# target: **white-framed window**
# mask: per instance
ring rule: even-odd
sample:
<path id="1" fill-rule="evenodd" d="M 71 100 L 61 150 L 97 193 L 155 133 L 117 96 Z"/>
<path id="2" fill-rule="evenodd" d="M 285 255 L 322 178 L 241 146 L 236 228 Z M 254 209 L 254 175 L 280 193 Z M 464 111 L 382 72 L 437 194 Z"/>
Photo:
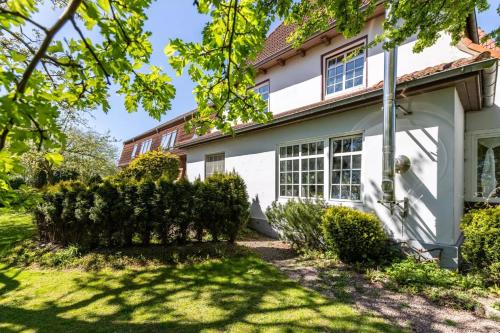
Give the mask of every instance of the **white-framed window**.
<path id="1" fill-rule="evenodd" d="M 131 159 L 132 159 L 136 156 L 138 148 L 138 144 L 134 144 L 133 149 L 131 155 Z"/>
<path id="2" fill-rule="evenodd" d="M 222 153 L 210 154 L 205 156 L 205 177 L 208 177 L 216 173 L 224 173 L 225 171 L 225 154 L 223 151 Z"/>
<path id="3" fill-rule="evenodd" d="M 177 130 L 174 130 L 174 131 L 163 134 L 160 145 L 162 149 L 167 150 L 169 150 L 173 148 L 174 147 L 177 133 Z"/>
<path id="4" fill-rule="evenodd" d="M 478 201 L 500 202 L 500 130 L 496 130 L 478 131 L 472 135 L 472 157 L 472 180 L 471 180 L 473 200 Z"/>
<path id="5" fill-rule="evenodd" d="M 329 96 L 355 88 L 364 86 L 365 78 L 365 53 L 362 49 L 357 55 L 349 58 L 355 51 L 350 50 L 325 59 L 325 69 L 324 78 L 325 96 Z"/>
<path id="6" fill-rule="evenodd" d="M 265 110 L 267 111 L 269 108 L 269 101 L 270 85 L 269 81 L 268 81 L 261 84 L 257 85 L 254 89 L 255 92 L 261 95 L 263 100 L 266 102 L 267 102 L 267 107 Z"/>
<path id="7" fill-rule="evenodd" d="M 361 167 L 363 138 L 361 134 L 359 135 L 347 136 L 330 139 L 330 168 L 331 172 L 330 179 L 330 199 L 335 200 L 361 201 Z"/>
<path id="8" fill-rule="evenodd" d="M 322 198 L 324 195 L 324 185 L 325 149 L 323 140 L 309 142 L 279 146 L 279 162 L 279 183 L 278 185 L 280 197 L 318 197 Z"/>
<path id="9" fill-rule="evenodd" d="M 144 141 L 143 141 L 141 145 L 140 155 L 141 154 L 143 154 L 147 152 L 151 149 L 152 139 L 148 139 Z"/>

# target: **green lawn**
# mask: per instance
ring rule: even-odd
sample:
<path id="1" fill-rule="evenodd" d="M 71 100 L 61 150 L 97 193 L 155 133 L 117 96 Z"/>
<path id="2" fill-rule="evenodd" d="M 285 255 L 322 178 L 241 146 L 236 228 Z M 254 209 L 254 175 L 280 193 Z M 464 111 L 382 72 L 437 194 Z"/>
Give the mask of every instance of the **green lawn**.
<path id="1" fill-rule="evenodd" d="M 117 270 L 105 269 L 95 272 L 86 272 L 82 270 L 58 270 L 12 267 L 0 262 L 0 332 L 162 332 L 401 332 L 382 320 L 356 311 L 348 304 L 328 300 L 286 278 L 273 267 L 252 255 L 241 255 L 233 258 L 214 259 L 200 263 L 185 265 L 158 265 Z M 6 251 L 13 243 L 31 235 L 33 228 L 27 216 L 4 213 L 0 216 L 0 241 L 1 251 Z"/>

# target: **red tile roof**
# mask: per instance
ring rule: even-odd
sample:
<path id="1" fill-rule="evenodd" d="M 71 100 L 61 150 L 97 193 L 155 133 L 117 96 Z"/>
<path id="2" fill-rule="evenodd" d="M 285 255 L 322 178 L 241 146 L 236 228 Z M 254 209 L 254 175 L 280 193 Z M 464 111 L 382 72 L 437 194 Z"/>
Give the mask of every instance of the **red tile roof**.
<path id="1" fill-rule="evenodd" d="M 492 58 L 490 52 L 486 51 L 474 57 L 464 58 L 448 63 L 444 63 L 400 76 L 397 80 L 397 84 L 401 84 L 419 79 L 449 70 L 462 67 L 485 60 Z M 323 106 L 329 105 L 352 97 L 359 96 L 383 89 L 383 81 L 380 82 L 370 87 L 350 93 L 341 95 L 337 97 L 331 98 L 305 106 L 273 115 L 273 121 L 279 120 L 290 115 L 299 114 Z M 227 137 L 228 136 L 218 131 L 203 135 L 181 143 L 180 147 L 188 146 L 192 144 L 202 143 L 211 139 Z M 253 122 L 235 125 L 232 130 L 239 130 L 261 125 Z"/>

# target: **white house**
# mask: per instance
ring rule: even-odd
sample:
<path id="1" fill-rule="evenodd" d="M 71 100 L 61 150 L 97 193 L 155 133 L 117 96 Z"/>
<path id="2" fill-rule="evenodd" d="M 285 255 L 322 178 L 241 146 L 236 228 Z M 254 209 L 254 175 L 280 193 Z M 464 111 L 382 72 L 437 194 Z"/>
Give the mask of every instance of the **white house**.
<path id="1" fill-rule="evenodd" d="M 451 38 L 445 34 L 431 47 L 418 54 L 411 52 L 415 42 L 412 38 L 398 48 L 397 85 L 396 155 L 406 155 L 412 164 L 407 172 L 395 176 L 396 197 L 407 210 L 397 209 L 392 213 L 378 201 L 382 198 L 382 85 L 384 60 L 381 46 L 371 48 L 346 62 L 342 59 L 355 49 L 369 43 L 380 30 L 385 10 L 380 6 L 359 35 L 347 40 L 336 32 L 335 27 L 311 37 L 298 50 L 285 43 L 293 27 L 282 25 L 269 35 L 263 50 L 254 64 L 259 72 L 255 89 L 267 99 L 274 118 L 272 122 L 264 124 L 242 124 L 235 127 L 235 137 L 216 132 L 198 137 L 186 136 L 174 145 L 186 155 L 186 172 L 188 179 L 203 178 L 215 172 L 236 171 L 245 179 L 252 202 L 251 213 L 253 227 L 271 235 L 276 235 L 266 220 L 265 211 L 274 200 L 285 201 L 291 198 L 320 197 L 333 205 L 344 205 L 376 213 L 394 239 L 406 242 L 432 256 L 441 257 L 443 266 L 456 267 L 459 261 L 459 248 L 462 240 L 459 224 L 465 207 L 480 201 L 500 202 L 495 189 L 500 181 L 500 105 L 497 81 L 500 50 L 491 43 L 481 43 L 474 14 L 467 19 L 468 27 L 461 42 L 456 46 L 450 46 Z M 157 132 L 151 130 L 141 135 L 141 140 L 146 140 Z M 130 156 L 130 147 L 121 156 L 127 160 Z"/>
<path id="2" fill-rule="evenodd" d="M 459 46 L 451 46 L 449 36 L 443 34 L 435 45 L 419 54 L 412 53 L 413 39 L 398 48 L 397 89 L 396 155 L 406 155 L 412 163 L 409 171 L 396 176 L 396 196 L 398 200 L 407 199 L 407 215 L 398 209 L 393 214 L 377 201 L 381 200 L 382 162 L 382 111 L 383 49 L 378 45 L 344 63 L 342 59 L 356 48 L 370 42 L 381 30 L 383 8 L 368 20 L 365 28 L 358 36 L 347 40 L 332 28 L 311 38 L 299 49 L 293 49 L 285 42 L 292 28 L 282 25 L 270 34 L 254 66 L 259 70 L 256 88 L 268 101 L 274 120 L 267 124 L 243 124 L 235 127 L 235 137 L 214 133 L 191 139 L 178 145 L 187 151 L 187 177 L 192 180 L 219 171 L 236 171 L 245 179 L 252 202 L 251 213 L 254 227 L 269 234 L 273 232 L 266 220 L 265 211 L 274 200 L 282 201 L 300 197 L 321 197 L 331 204 L 348 206 L 377 213 L 392 236 L 434 256 L 441 256 L 443 266 L 457 267 L 461 237 L 459 223 L 464 211 L 464 203 L 483 201 L 490 195 L 489 202 L 497 202 L 495 188 L 500 179 L 500 106 L 497 82 L 499 50 L 491 44 L 481 44 L 473 15 L 468 20 L 469 28 Z"/>

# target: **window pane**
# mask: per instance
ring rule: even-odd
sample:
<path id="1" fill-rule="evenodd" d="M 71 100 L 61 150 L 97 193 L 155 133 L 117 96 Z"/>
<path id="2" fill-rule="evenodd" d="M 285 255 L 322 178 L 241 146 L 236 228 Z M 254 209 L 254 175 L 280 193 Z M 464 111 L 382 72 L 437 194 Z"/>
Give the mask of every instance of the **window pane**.
<path id="1" fill-rule="evenodd" d="M 315 155 L 316 153 L 316 143 L 310 143 L 309 146 L 309 154 L 311 155 Z"/>
<path id="2" fill-rule="evenodd" d="M 317 182 L 318 184 L 322 184 L 324 180 L 324 175 L 323 171 L 318 171 L 316 175 L 317 175 Z"/>
<path id="3" fill-rule="evenodd" d="M 342 171 L 342 178 L 341 180 L 342 184 L 349 184 L 350 182 L 350 173 L 352 172 L 348 171 Z"/>
<path id="4" fill-rule="evenodd" d="M 319 197 L 323 197 L 324 191 L 323 192 L 323 187 L 322 185 L 318 185 L 317 188 L 317 196 Z"/>
<path id="5" fill-rule="evenodd" d="M 350 169 L 351 167 L 351 156 L 347 155 L 349 156 L 342 156 L 342 169 Z"/>
<path id="6" fill-rule="evenodd" d="M 302 159 L 301 163 L 302 165 L 302 171 L 304 171 L 308 170 L 308 160 L 306 159 Z"/>
<path id="7" fill-rule="evenodd" d="M 301 196 L 304 197 L 308 197 L 309 193 L 308 195 L 308 186 L 304 185 L 301 188 Z"/>
<path id="8" fill-rule="evenodd" d="M 477 144 L 477 191 L 476 196 L 486 198 L 495 198 L 500 197 L 500 138 L 496 137 L 490 138 L 482 138 L 478 139 Z"/>
<path id="9" fill-rule="evenodd" d="M 286 171 L 286 162 L 284 161 L 280 161 L 280 172 Z"/>
<path id="10" fill-rule="evenodd" d="M 362 149 L 362 137 L 357 137 L 352 139 L 352 151 L 361 151 Z"/>
<path id="11" fill-rule="evenodd" d="M 342 152 L 351 152 L 351 141 L 353 140 L 349 139 L 345 139 L 341 141 L 343 142 Z"/>
<path id="12" fill-rule="evenodd" d="M 324 152 L 324 143 L 325 142 L 321 141 L 317 143 L 317 154 L 323 154 Z"/>
<path id="13" fill-rule="evenodd" d="M 341 157 L 334 157 L 333 160 L 333 168 L 334 170 L 338 170 L 341 169 Z"/>
<path id="14" fill-rule="evenodd" d="M 295 184 L 299 184 L 299 172 L 294 172 L 293 175 L 293 183 Z"/>
<path id="15" fill-rule="evenodd" d="M 292 171 L 292 160 L 287 160 L 286 163 L 286 170 L 288 171 Z"/>
<path id="16" fill-rule="evenodd" d="M 307 144 L 302 144 L 302 155 L 305 156 L 309 154 L 309 145 Z"/>
<path id="17" fill-rule="evenodd" d="M 280 183 L 283 184 L 286 182 L 286 177 L 285 173 L 280 173 Z"/>
<path id="18" fill-rule="evenodd" d="M 280 147 L 280 157 L 286 157 L 286 147 Z"/>
<path id="19" fill-rule="evenodd" d="M 332 184 L 340 184 L 340 176 L 341 172 L 339 171 L 334 171 L 332 174 Z"/>
<path id="20" fill-rule="evenodd" d="M 280 188 L 280 196 L 285 196 L 286 194 L 286 187 L 283 185 L 281 185 Z"/>
<path id="21" fill-rule="evenodd" d="M 292 196 L 293 192 L 292 193 L 293 188 L 292 185 L 287 185 L 286 188 L 286 196 Z"/>
<path id="22" fill-rule="evenodd" d="M 341 151 L 341 140 L 336 140 L 332 142 L 332 149 L 333 153 L 340 153 Z"/>
<path id="23" fill-rule="evenodd" d="M 316 161 L 316 169 L 319 170 L 323 170 L 324 166 L 324 162 L 323 158 L 317 158 Z"/>
<path id="24" fill-rule="evenodd" d="M 298 197 L 299 195 L 299 187 L 298 185 L 294 185 L 293 188 L 293 195 L 294 197 Z"/>
<path id="25" fill-rule="evenodd" d="M 294 145 L 293 148 L 293 156 L 295 157 L 299 156 L 299 145 Z"/>
<path id="26" fill-rule="evenodd" d="M 293 152 L 293 148 L 292 146 L 288 146 L 286 147 L 287 151 L 287 157 L 292 157 Z"/>
<path id="27" fill-rule="evenodd" d="M 307 184 L 308 182 L 308 172 L 302 172 L 302 182 L 303 184 Z"/>
<path id="28" fill-rule="evenodd" d="M 359 200 L 361 199 L 360 190 L 360 186 L 352 186 L 351 189 L 351 200 Z"/>
<path id="29" fill-rule="evenodd" d="M 341 186 L 341 199 L 350 199 L 350 186 L 343 186 L 345 185 Z"/>
<path id="30" fill-rule="evenodd" d="M 355 169 L 360 169 L 361 167 L 361 155 L 353 155 L 352 158 L 352 168 Z"/>
<path id="31" fill-rule="evenodd" d="M 315 160 L 316 159 L 313 158 L 309 159 L 309 170 L 315 170 L 316 168 L 315 164 Z"/>
<path id="32" fill-rule="evenodd" d="M 299 161 L 298 159 L 294 159 L 292 165 L 293 163 L 293 171 L 299 171 Z"/>
<path id="33" fill-rule="evenodd" d="M 354 184 L 359 184 L 361 183 L 360 180 L 361 171 L 359 170 L 353 170 L 351 173 L 351 183 Z"/>
<path id="34" fill-rule="evenodd" d="M 340 199 L 340 186 L 338 185 L 333 185 L 332 188 L 331 193 L 331 197 L 334 199 Z"/>

